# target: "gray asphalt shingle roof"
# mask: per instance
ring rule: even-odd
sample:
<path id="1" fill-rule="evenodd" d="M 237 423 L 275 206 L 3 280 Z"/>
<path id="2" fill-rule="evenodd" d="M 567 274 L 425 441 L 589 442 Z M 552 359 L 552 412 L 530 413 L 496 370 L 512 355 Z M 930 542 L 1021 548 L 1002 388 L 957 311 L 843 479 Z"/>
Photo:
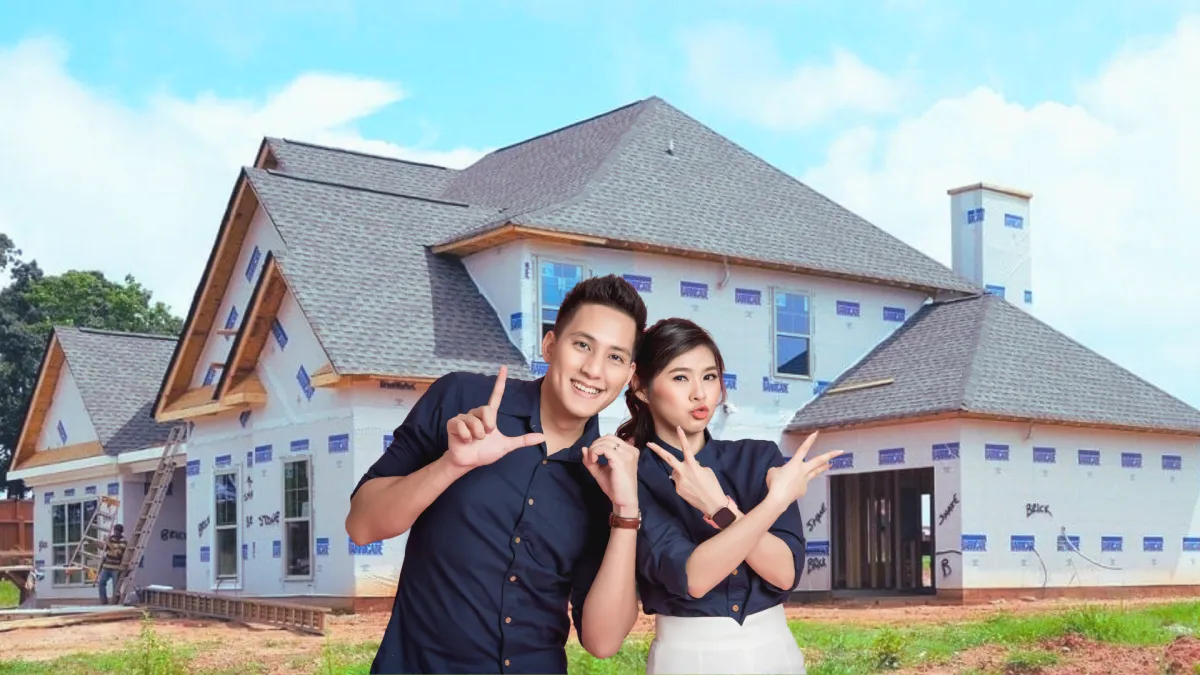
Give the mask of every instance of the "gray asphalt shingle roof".
<path id="1" fill-rule="evenodd" d="M 1002 299 L 987 294 L 976 297 L 928 304 L 794 416 L 787 429 L 798 432 L 870 422 L 905 419 L 940 413 L 963 412 L 1036 420 L 1200 434 L 1200 412 Z M 878 381 L 894 377 L 894 383 L 839 393 L 830 392 L 840 386 Z"/>
<path id="2" fill-rule="evenodd" d="M 947 267 L 825 197 L 658 98 L 650 98 L 569 127 L 492 153 L 456 176 L 443 196 L 467 203 L 506 207 L 503 220 L 458 233 L 448 241 L 460 240 L 509 221 L 568 233 L 603 237 L 804 268 L 809 270 L 960 292 L 982 291 Z"/>
<path id="3" fill-rule="evenodd" d="M 245 171 L 259 199 L 286 244 L 286 251 L 275 253 L 280 270 L 338 372 L 437 377 L 455 369 L 488 372 L 506 363 L 515 378 L 529 375 L 524 358 L 509 339 L 500 319 L 478 290 L 463 264 L 457 258 L 433 255 L 427 248 L 450 232 L 494 216 L 496 211 L 324 183 L 254 168 Z"/>
<path id="4" fill-rule="evenodd" d="M 55 326 L 54 332 L 64 352 L 67 366 L 80 392 L 85 409 L 90 417 L 104 451 L 110 455 L 158 446 L 166 441 L 171 425 L 156 423 L 151 413 L 164 375 L 168 368 L 177 341 L 174 337 L 117 332 L 67 326 Z"/>
<path id="5" fill-rule="evenodd" d="M 376 156 L 300 142 L 269 137 L 264 141 L 278 162 L 277 169 L 296 175 L 301 175 L 326 182 L 429 198 L 439 197 L 457 172 L 451 169 L 396 159 Z"/>

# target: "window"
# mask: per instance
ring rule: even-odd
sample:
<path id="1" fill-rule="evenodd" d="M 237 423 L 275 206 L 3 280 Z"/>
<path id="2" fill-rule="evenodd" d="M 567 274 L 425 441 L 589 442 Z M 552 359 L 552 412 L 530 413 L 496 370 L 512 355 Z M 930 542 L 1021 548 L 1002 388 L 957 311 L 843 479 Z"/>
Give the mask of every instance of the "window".
<path id="1" fill-rule="evenodd" d="M 790 292 L 776 291 L 774 295 L 775 302 L 774 329 L 776 375 L 806 377 L 811 376 L 811 348 L 810 297 L 806 294 Z"/>
<path id="2" fill-rule="evenodd" d="M 286 576 L 291 577 L 311 577 L 312 549 L 311 544 L 312 522 L 310 478 L 310 463 L 308 458 L 285 462 L 284 479 L 284 503 L 285 553 Z"/>
<path id="3" fill-rule="evenodd" d="M 52 545 L 53 565 L 58 568 L 66 565 L 82 539 L 84 531 L 97 508 L 97 499 L 89 499 L 71 502 L 57 503 L 52 506 Z M 68 572 L 61 569 L 54 569 L 52 582 L 54 586 L 77 585 L 85 583 L 83 570 Z"/>
<path id="4" fill-rule="evenodd" d="M 215 475 L 215 507 L 214 528 L 216 568 L 216 578 L 221 579 L 237 578 L 239 566 L 238 549 L 239 528 L 238 515 L 238 473 L 226 471 Z"/>
<path id="5" fill-rule="evenodd" d="M 558 314 L 558 310 L 567 294 L 583 277 L 583 265 L 548 261 L 541 261 L 539 267 L 539 308 L 541 328 L 540 338 L 544 338 L 547 333 L 552 330 Z"/>

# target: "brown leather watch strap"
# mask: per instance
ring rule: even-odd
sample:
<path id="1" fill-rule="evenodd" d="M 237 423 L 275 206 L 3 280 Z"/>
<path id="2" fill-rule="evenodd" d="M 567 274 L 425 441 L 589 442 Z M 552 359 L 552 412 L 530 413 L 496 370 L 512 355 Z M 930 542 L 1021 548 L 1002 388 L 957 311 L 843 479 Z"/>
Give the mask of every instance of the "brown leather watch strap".
<path id="1" fill-rule="evenodd" d="M 618 516 L 614 513 L 610 513 L 609 523 L 611 528 L 631 529 L 640 530 L 641 521 L 640 512 L 638 517 L 622 517 Z"/>

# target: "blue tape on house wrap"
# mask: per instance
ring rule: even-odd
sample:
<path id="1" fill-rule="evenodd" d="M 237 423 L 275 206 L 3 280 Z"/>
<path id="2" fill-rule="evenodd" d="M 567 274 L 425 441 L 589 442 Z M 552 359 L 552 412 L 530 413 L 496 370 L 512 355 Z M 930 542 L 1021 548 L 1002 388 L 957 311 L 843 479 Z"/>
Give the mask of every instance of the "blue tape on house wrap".
<path id="1" fill-rule="evenodd" d="M 277 318 L 273 320 L 272 327 L 272 332 L 280 349 L 284 349 L 288 341 L 288 337 L 283 327 Z"/>
<path id="2" fill-rule="evenodd" d="M 1024 220 L 1022 216 L 1006 213 L 1004 216 L 1004 223 L 1005 227 L 1016 229 L 1023 229 L 1024 224 Z"/>
<path id="3" fill-rule="evenodd" d="M 932 444 L 932 461 L 943 461 L 956 460 L 960 458 L 960 444 L 957 442 L 949 442 L 951 443 Z"/>
<path id="4" fill-rule="evenodd" d="M 1014 552 L 1028 552 L 1035 551 L 1035 535 L 1010 535 L 1010 550 Z"/>
<path id="5" fill-rule="evenodd" d="M 1182 470 L 1182 457 L 1178 455 L 1162 455 L 1162 470 L 1173 470 L 1175 471 Z"/>
<path id="6" fill-rule="evenodd" d="M 838 316 L 859 317 L 861 313 L 860 303 L 851 301 L 846 301 L 838 300 L 836 303 L 836 312 Z"/>
<path id="7" fill-rule="evenodd" d="M 631 284 L 639 293 L 648 293 L 652 292 L 652 277 L 641 275 L 625 274 L 623 276 L 624 280 Z"/>
<path id="8" fill-rule="evenodd" d="M 231 306 L 230 311 L 227 317 L 224 327 L 227 330 L 232 330 L 237 324 L 237 320 L 239 315 L 236 306 Z"/>
<path id="9" fill-rule="evenodd" d="M 1081 550 L 1080 548 L 1081 538 L 1077 535 L 1058 535 L 1056 546 L 1058 552 L 1072 552 Z"/>
<path id="10" fill-rule="evenodd" d="M 906 309 L 898 307 L 883 307 L 882 313 L 884 321 L 895 322 L 904 322 L 906 318 Z"/>
<path id="11" fill-rule="evenodd" d="M 905 448 L 892 448 L 890 449 L 882 449 L 878 451 L 878 462 L 880 466 L 895 465 L 903 465 L 905 462 Z"/>
<path id="12" fill-rule="evenodd" d="M 980 534 L 963 534 L 961 537 L 961 548 L 963 552 L 987 552 L 987 536 Z"/>
<path id="13" fill-rule="evenodd" d="M 1086 466 L 1100 466 L 1100 452 L 1097 450 L 1090 450 L 1080 449 L 1078 452 L 1078 464 Z"/>
<path id="14" fill-rule="evenodd" d="M 520 330 L 523 326 L 523 314 L 520 312 L 515 312 L 510 315 L 510 330 Z"/>
<path id="15" fill-rule="evenodd" d="M 1119 552 L 1123 551 L 1123 536 L 1101 536 L 1101 552 Z"/>
<path id="16" fill-rule="evenodd" d="M 269 444 L 267 445 L 256 446 L 254 450 L 256 463 L 270 463 L 273 458 L 273 446 Z"/>
<path id="17" fill-rule="evenodd" d="M 985 461 L 1010 461 L 1010 449 L 1008 445 L 1000 444 L 985 444 Z"/>
<path id="18" fill-rule="evenodd" d="M 1200 552 L 1200 537 L 1183 536 L 1182 539 L 1182 550 L 1186 552 Z"/>
<path id="19" fill-rule="evenodd" d="M 1033 447 L 1033 463 L 1050 464 L 1056 464 L 1056 449 L 1049 447 Z"/>
<path id="20" fill-rule="evenodd" d="M 291 453 L 304 453 L 309 451 L 309 439 L 305 438 L 291 441 L 289 449 Z"/>
<path id="21" fill-rule="evenodd" d="M 762 291 L 754 289 L 735 288 L 735 304 L 761 306 L 762 302 Z"/>
<path id="22" fill-rule="evenodd" d="M 697 299 L 708 299 L 708 287 L 706 283 L 682 281 L 680 283 L 680 293 L 681 297 Z"/>
<path id="23" fill-rule="evenodd" d="M 328 436 L 328 453 L 344 453 L 348 452 L 350 443 L 349 434 L 337 434 Z"/>
<path id="24" fill-rule="evenodd" d="M 1141 453 L 1127 452 L 1121 452 L 1121 466 L 1124 468 L 1142 468 L 1142 457 Z"/>
<path id="25" fill-rule="evenodd" d="M 1143 536 L 1143 552 L 1164 552 L 1164 538 L 1161 536 Z"/>
<path id="26" fill-rule="evenodd" d="M 261 252 L 258 246 L 255 246 L 251 254 L 245 273 L 246 280 L 253 282 L 253 281 L 258 264 L 261 258 Z"/>
<path id="27" fill-rule="evenodd" d="M 727 390 L 737 390 L 737 375 L 734 373 L 725 372 L 723 376 L 724 385 Z"/>
<path id="28" fill-rule="evenodd" d="M 806 555 L 815 556 L 828 556 L 830 553 L 830 542 L 826 540 L 821 540 L 817 541 L 807 541 L 805 545 L 805 551 Z"/>

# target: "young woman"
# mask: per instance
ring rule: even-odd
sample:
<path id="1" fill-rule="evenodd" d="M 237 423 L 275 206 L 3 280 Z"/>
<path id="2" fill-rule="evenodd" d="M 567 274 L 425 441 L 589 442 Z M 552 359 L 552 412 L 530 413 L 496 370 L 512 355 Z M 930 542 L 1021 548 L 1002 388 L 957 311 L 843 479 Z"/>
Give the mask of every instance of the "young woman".
<path id="1" fill-rule="evenodd" d="M 782 604 L 797 583 L 804 561 L 803 524 L 796 501 L 805 494 L 808 482 L 828 468 L 830 459 L 842 452 L 830 452 L 810 460 L 804 459 L 818 434 L 812 434 L 788 461 L 774 442 L 755 440 L 713 440 L 706 427 L 724 396 L 723 360 L 711 335 L 690 320 L 675 318 L 658 322 L 645 332 L 626 400 L 632 417 L 616 433 L 636 447 L 653 450 L 641 453 L 638 472 L 643 524 L 637 547 L 637 582 L 644 613 L 656 615 L 656 635 L 649 651 L 647 675 L 675 673 L 805 673 L 803 655 L 789 629 Z"/>

